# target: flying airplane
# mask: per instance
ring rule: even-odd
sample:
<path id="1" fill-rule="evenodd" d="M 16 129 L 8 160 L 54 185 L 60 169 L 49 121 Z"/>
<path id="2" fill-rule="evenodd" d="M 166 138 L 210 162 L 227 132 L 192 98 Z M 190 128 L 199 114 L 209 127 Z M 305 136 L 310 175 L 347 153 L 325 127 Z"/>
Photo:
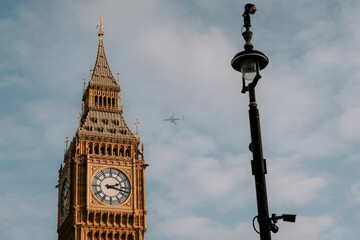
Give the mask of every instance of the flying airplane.
<path id="1" fill-rule="evenodd" d="M 182 118 L 176 118 L 173 112 L 172 116 L 171 116 L 167 119 L 163 119 L 163 121 L 170 121 L 170 123 L 172 123 L 176 125 L 177 125 L 176 122 L 176 121 L 181 120 L 185 120 L 183 115 Z"/>

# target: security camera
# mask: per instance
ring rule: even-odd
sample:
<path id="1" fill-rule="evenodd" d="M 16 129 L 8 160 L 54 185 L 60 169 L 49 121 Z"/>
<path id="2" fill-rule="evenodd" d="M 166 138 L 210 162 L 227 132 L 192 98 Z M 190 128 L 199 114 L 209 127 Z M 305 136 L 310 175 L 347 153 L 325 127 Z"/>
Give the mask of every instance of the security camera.
<path id="1" fill-rule="evenodd" d="M 245 5 L 245 10 L 243 16 L 245 15 L 254 14 L 256 12 L 256 8 L 255 4 L 254 4 L 249 3 Z"/>
<path id="2" fill-rule="evenodd" d="M 272 214 L 272 216 L 273 217 L 269 218 L 270 222 L 270 229 L 273 233 L 277 233 L 279 230 L 279 229 L 276 225 L 277 221 L 281 219 L 286 222 L 295 222 L 296 218 L 296 215 L 290 214 L 284 214 L 280 216 L 275 215 L 277 214 Z"/>
<path id="3" fill-rule="evenodd" d="M 283 221 L 290 222 L 295 222 L 296 220 L 296 215 L 290 214 L 283 214 L 282 217 L 283 217 Z"/>

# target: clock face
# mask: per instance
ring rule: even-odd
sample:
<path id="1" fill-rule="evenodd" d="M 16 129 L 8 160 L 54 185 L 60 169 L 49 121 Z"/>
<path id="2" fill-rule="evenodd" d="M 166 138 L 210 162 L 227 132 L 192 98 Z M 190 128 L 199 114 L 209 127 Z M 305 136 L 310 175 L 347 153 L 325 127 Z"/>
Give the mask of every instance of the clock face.
<path id="1" fill-rule="evenodd" d="M 68 208 L 69 204 L 69 183 L 68 178 L 65 178 L 62 185 L 61 194 L 60 212 L 61 216 L 64 216 Z"/>
<path id="2" fill-rule="evenodd" d="M 122 203 L 126 201 L 130 194 L 130 182 L 127 176 L 121 171 L 117 169 L 113 168 L 106 168 L 102 169 L 95 173 L 92 179 L 92 191 L 95 197 L 101 202 L 105 204 L 112 205 L 117 205 Z"/>

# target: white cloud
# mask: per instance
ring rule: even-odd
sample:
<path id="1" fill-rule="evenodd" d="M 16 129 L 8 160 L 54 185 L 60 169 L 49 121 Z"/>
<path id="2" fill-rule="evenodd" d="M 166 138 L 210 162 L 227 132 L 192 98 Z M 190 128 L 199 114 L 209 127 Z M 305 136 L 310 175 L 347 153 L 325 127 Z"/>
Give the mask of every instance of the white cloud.
<path id="1" fill-rule="evenodd" d="M 189 209 L 204 204 L 215 203 L 220 200 L 227 206 L 230 204 L 235 207 L 249 200 L 247 197 L 239 197 L 239 190 L 244 190 L 250 188 L 247 187 L 251 174 L 249 167 L 249 162 L 244 161 L 241 156 L 228 156 L 216 158 L 208 156 L 212 153 L 218 151 L 215 140 L 201 135 L 190 135 L 178 136 L 166 144 L 150 144 L 151 151 L 147 156 L 150 160 L 151 170 L 148 174 L 152 179 L 156 180 L 161 187 L 167 189 L 165 197 L 170 199 L 173 205 L 174 204 L 179 208 Z"/>
<path id="2" fill-rule="evenodd" d="M 359 139 L 360 135 L 360 127 L 357 120 L 360 119 L 360 107 L 358 108 L 349 108 L 341 115 L 339 125 L 339 129 L 341 134 L 346 140 L 351 141 L 356 141 Z"/>
<path id="3" fill-rule="evenodd" d="M 37 101 L 35 102 L 31 102 L 25 105 L 24 111 L 28 114 L 28 121 L 32 126 L 36 127 L 41 134 L 41 140 L 40 144 L 43 143 L 47 145 L 47 150 L 59 150 L 59 143 L 64 142 L 66 135 L 70 140 L 75 133 L 77 126 L 78 120 L 75 114 L 75 110 L 68 106 L 62 103 L 54 102 L 47 102 Z M 61 138 L 64 140 L 62 142 Z"/>
<path id="4" fill-rule="evenodd" d="M 48 192 L 44 194 L 34 193 L 30 195 L 23 194 L 19 198 L 19 193 L 13 190 L 9 190 L 6 194 L 2 194 L 0 202 L 0 209 L 2 213 L 0 217 L 2 224 L 0 235 L 1 239 L 45 239 L 44 236 L 51 238 L 55 229 L 57 220 L 54 217 L 57 211 L 55 199 L 53 194 Z M 24 191 L 18 190 L 22 192 Z"/>
<path id="5" fill-rule="evenodd" d="M 280 229 L 275 238 L 282 240 L 283 239 L 296 239 L 294 240 L 307 239 L 311 240 L 320 239 L 336 239 L 343 236 L 337 236 L 334 234 L 336 231 L 336 220 L 329 216 L 325 215 L 316 217 L 313 217 L 298 215 L 295 223 L 280 222 L 277 224 Z"/>
<path id="6" fill-rule="evenodd" d="M 201 217 L 188 215 L 183 217 L 167 219 L 166 221 L 160 223 L 159 226 L 154 229 L 157 234 L 156 237 L 162 236 L 167 238 L 176 239 L 218 239 L 219 237 L 229 239 L 235 239 L 240 237 L 243 239 L 250 239 L 256 234 L 248 234 L 249 232 L 247 226 L 239 225 L 234 229 L 228 228 L 220 223 L 216 221 Z"/>
<path id="7" fill-rule="evenodd" d="M 349 197 L 351 202 L 356 204 L 360 202 L 360 183 L 358 182 L 355 183 L 350 186 L 350 190 Z"/>
<path id="8" fill-rule="evenodd" d="M 276 203 L 276 205 L 280 206 L 285 203 L 286 205 L 291 204 L 305 205 L 315 201 L 320 202 L 324 193 L 325 189 L 328 185 L 328 181 L 327 177 L 320 173 L 316 177 L 304 171 L 299 170 L 300 168 L 296 163 L 295 166 L 291 166 L 291 164 L 285 162 L 289 159 L 283 159 L 278 162 L 276 162 L 269 160 L 267 164 L 271 164 L 269 167 L 269 178 L 268 184 L 272 202 Z"/>

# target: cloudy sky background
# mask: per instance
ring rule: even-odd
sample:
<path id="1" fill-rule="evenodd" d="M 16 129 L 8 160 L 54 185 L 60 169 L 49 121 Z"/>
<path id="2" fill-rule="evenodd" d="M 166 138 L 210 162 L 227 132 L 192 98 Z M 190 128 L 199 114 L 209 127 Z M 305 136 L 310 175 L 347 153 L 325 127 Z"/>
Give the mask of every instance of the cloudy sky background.
<path id="1" fill-rule="evenodd" d="M 147 171 L 148 240 L 166 240 L 259 239 L 250 222 L 257 213 L 254 182 L 250 167 L 251 153 L 247 150 L 250 139 L 248 117 L 248 96 L 241 93 L 240 75 L 231 68 L 230 62 L 235 54 L 244 48 L 241 33 L 243 7 L 248 2 L 233 0 L 220 1 L 210 0 L 168 1 L 164 0 L 140 1 L 110 0 L 102 1 L 88 0 L 20 1 L 2 0 L 0 4 L 0 127 L 0 239 L 12 240 L 29 239 L 56 239 L 58 169 L 62 161 L 66 136 L 72 138 L 77 127 L 84 79 L 89 80 L 89 70 L 95 63 L 98 41 L 96 26 L 101 15 L 105 26 L 104 44 L 108 60 L 114 76 L 119 70 L 122 89 L 125 119 L 133 131 L 136 117 L 140 120 L 141 139 L 145 146 L 145 159 L 150 165 Z M 280 232 L 271 236 L 277 240 L 358 239 L 360 218 L 360 149 L 360 100 L 360 2 L 355 0 L 301 0 L 297 1 L 270 0 L 254 2 L 258 10 L 252 17 L 253 42 L 256 49 L 264 52 L 271 59 L 256 90 L 260 112 L 264 153 L 268 166 L 267 182 L 270 213 L 293 213 L 298 215 L 296 224 L 279 222 Z M 186 118 L 176 126 L 162 120 L 173 113 Z"/>

